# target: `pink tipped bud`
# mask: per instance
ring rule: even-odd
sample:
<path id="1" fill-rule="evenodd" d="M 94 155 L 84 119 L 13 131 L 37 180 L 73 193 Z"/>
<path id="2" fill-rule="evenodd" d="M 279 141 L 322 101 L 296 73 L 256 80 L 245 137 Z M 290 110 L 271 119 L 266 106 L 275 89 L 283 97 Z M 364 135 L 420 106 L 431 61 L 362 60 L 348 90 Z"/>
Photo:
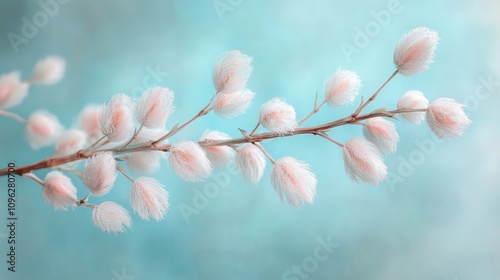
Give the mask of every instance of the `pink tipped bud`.
<path id="1" fill-rule="evenodd" d="M 41 147 L 46 146 L 53 144 L 56 140 L 61 134 L 64 129 L 55 116 L 48 112 L 44 111 L 36 111 L 32 113 L 27 121 L 26 128 L 26 135 L 30 144 L 32 148 L 37 149 Z"/>
<path id="2" fill-rule="evenodd" d="M 58 140 L 55 145 L 56 151 L 59 155 L 68 155 L 74 153 L 83 148 L 87 143 L 87 137 L 86 133 L 80 130 L 72 129 L 64 132 Z"/>
<path id="3" fill-rule="evenodd" d="M 399 136 L 396 130 L 394 123 L 385 119 L 381 117 L 375 117 L 367 120 L 363 128 L 363 133 L 367 140 L 368 140 L 374 144 L 379 148 L 381 152 L 386 153 L 392 153 L 396 151 L 397 145 L 399 141 Z"/>
<path id="4" fill-rule="evenodd" d="M 17 105 L 21 103 L 28 94 L 27 90 L 29 89 L 29 84 L 21 82 L 20 78 L 20 74 L 17 72 L 13 72 L 8 74 L 0 76 L 0 109 L 7 109 Z"/>
<path id="5" fill-rule="evenodd" d="M 274 164 L 271 170 L 271 182 L 280 197 L 282 202 L 284 198 L 292 205 L 299 208 L 302 204 L 307 203 L 312 204 L 316 194 L 316 185 L 317 183 L 316 176 L 311 172 L 308 164 L 291 157 L 283 157 Z"/>
<path id="6" fill-rule="evenodd" d="M 60 81 L 60 80 L 64 75 L 66 62 L 63 58 L 56 56 L 50 56 L 42 60 L 41 60 L 35 65 L 32 76 L 29 80 L 31 83 L 50 84 L 54 84 Z"/>
<path id="7" fill-rule="evenodd" d="M 79 127 L 86 132 L 89 137 L 93 138 L 97 138 L 102 136 L 101 127 L 99 116 L 100 116 L 100 112 L 104 106 L 98 105 L 87 105 L 81 112 L 79 116 Z"/>
<path id="8" fill-rule="evenodd" d="M 377 185 L 387 176 L 387 168 L 382 159 L 378 148 L 370 142 L 364 139 L 357 137 L 353 137 L 344 145 L 342 153 L 346 171 L 351 179 L 357 182 L 365 182 L 373 185 Z"/>
<path id="9" fill-rule="evenodd" d="M 412 75 L 426 70 L 432 61 L 439 39 L 437 32 L 424 27 L 419 27 L 404 34 L 395 48 L 394 57 L 394 63 L 400 73 L 406 76 Z"/>
<path id="10" fill-rule="evenodd" d="M 432 131 L 441 139 L 448 138 L 456 138 L 462 136 L 463 132 L 471 123 L 471 122 L 463 110 L 464 105 L 457 102 L 453 99 L 449 98 L 439 98 L 432 102 L 426 115 L 427 122 Z"/>
<path id="11" fill-rule="evenodd" d="M 197 143 L 190 141 L 183 141 L 170 146 L 169 162 L 176 174 L 186 181 L 197 182 L 202 181 L 210 176 L 212 169 L 211 164 L 204 151 Z"/>
<path id="12" fill-rule="evenodd" d="M 131 190 L 131 198 L 130 196 L 131 205 L 135 212 L 142 218 L 148 220 L 152 218 L 158 221 L 163 219 L 168 211 L 169 205 L 168 199 L 169 195 L 162 184 L 154 178 L 146 177 L 140 177 L 134 181 Z"/>
<path id="13" fill-rule="evenodd" d="M 260 149 L 254 145 L 249 143 L 245 143 L 239 148 L 237 153 L 235 162 L 237 167 L 245 179 L 255 184 L 259 182 L 263 174 L 264 170 L 266 166 L 266 159 L 264 155 Z"/>
<path id="14" fill-rule="evenodd" d="M 278 98 L 274 98 L 262 105 L 260 115 L 260 121 L 263 126 L 268 130 L 272 132 L 282 133 L 286 133 L 294 130 L 298 125 L 296 119 L 296 113 L 294 108 L 290 105 Z"/>
<path id="15" fill-rule="evenodd" d="M 253 98 L 255 94 L 251 91 L 246 89 L 241 91 L 229 94 L 223 93 L 218 93 L 214 99 L 212 108 L 218 116 L 223 117 L 230 118 L 238 116 L 244 113 L 250 105 Z"/>
<path id="16" fill-rule="evenodd" d="M 163 127 L 167 119 L 174 110 L 173 102 L 174 100 L 174 93 L 170 89 L 161 87 L 156 87 L 146 91 L 141 97 L 137 105 L 136 110 L 136 118 L 138 122 L 148 128 L 158 128 Z"/>
<path id="17" fill-rule="evenodd" d="M 229 164 L 233 160 L 235 152 L 231 147 L 227 146 L 202 146 L 203 150 L 205 151 L 208 158 L 214 167 L 220 167 Z M 208 131 L 199 139 L 205 141 L 209 143 L 220 140 L 226 140 L 230 139 L 228 135 L 224 133 L 217 131 Z"/>
<path id="18" fill-rule="evenodd" d="M 42 190 L 42 197 L 44 201 L 54 206 L 55 209 L 67 210 L 68 207 L 76 205 L 77 197 L 76 198 L 77 190 L 69 178 L 60 172 L 56 171 L 51 171 L 46 175 Z"/>
<path id="19" fill-rule="evenodd" d="M 424 109 L 428 107 L 429 101 L 425 97 L 422 92 L 415 90 L 410 90 L 403 95 L 399 100 L 397 106 L 398 110 L 411 109 Z M 411 113 L 403 113 L 399 115 L 409 122 L 415 124 L 419 124 L 424 118 L 426 112 L 415 112 Z"/>
<path id="20" fill-rule="evenodd" d="M 218 93 L 222 93 L 229 94 L 242 91 L 245 87 L 252 70 L 251 61 L 252 63 L 252 58 L 243 54 L 239 51 L 230 51 L 223 55 L 221 59 L 214 65 L 213 74 L 213 83 Z"/>
<path id="21" fill-rule="evenodd" d="M 355 72 L 347 70 L 339 70 L 327 80 L 324 87 L 324 97 L 326 102 L 330 105 L 345 105 L 350 104 L 353 102 L 359 91 L 361 86 L 361 79 Z"/>
<path id="22" fill-rule="evenodd" d="M 105 231 L 109 233 L 114 232 L 124 232 L 128 228 L 132 227 L 132 220 L 127 210 L 120 205 L 114 202 L 107 201 L 95 206 L 92 213 L 93 220 L 95 225 L 103 231 Z"/>
<path id="23" fill-rule="evenodd" d="M 87 161 L 84 168 L 83 173 L 82 180 L 86 187 L 90 190 L 93 195 L 97 196 L 101 196 L 107 194 L 111 189 L 116 179 L 116 166 L 117 164 L 111 152 L 104 153 L 100 153 L 94 156 Z"/>
<path id="24" fill-rule="evenodd" d="M 133 101 L 125 94 L 117 94 L 112 97 L 110 101 L 100 112 L 100 123 L 103 135 L 104 133 L 111 142 L 119 142 L 129 140 L 134 132 L 134 121 L 132 111 L 132 105 Z"/>

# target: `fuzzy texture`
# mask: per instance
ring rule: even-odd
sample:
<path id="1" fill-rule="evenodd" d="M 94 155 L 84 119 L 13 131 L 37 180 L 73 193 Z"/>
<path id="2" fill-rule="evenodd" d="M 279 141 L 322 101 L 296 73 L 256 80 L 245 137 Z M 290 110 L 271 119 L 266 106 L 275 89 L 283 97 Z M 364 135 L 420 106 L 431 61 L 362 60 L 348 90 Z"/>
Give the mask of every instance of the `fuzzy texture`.
<path id="1" fill-rule="evenodd" d="M 208 158 L 214 167 L 219 167 L 224 166 L 230 163 L 234 159 L 235 151 L 231 147 L 227 146 L 202 146 L 203 150 L 205 151 Z M 206 131 L 200 139 L 202 142 L 203 140 L 208 143 L 219 140 L 227 140 L 231 138 L 227 134 L 217 131 Z"/>
<path id="2" fill-rule="evenodd" d="M 366 120 L 363 129 L 363 133 L 365 138 L 377 146 L 381 152 L 386 154 L 395 152 L 399 141 L 399 135 L 393 122 L 387 120 L 381 117 L 377 117 Z"/>
<path id="3" fill-rule="evenodd" d="M 359 137 L 353 137 L 345 143 L 342 152 L 344 162 L 346 171 L 350 178 L 357 182 L 363 181 L 372 185 L 377 185 L 387 176 L 387 168 L 382 159 L 379 149 L 372 143 Z"/>
<path id="4" fill-rule="evenodd" d="M 286 133 L 294 130 L 298 125 L 296 118 L 296 113 L 293 107 L 282 100 L 278 98 L 274 98 L 262 105 L 260 113 L 260 121 L 263 127 L 272 132 L 282 133 Z"/>
<path id="5" fill-rule="evenodd" d="M 169 162 L 176 174 L 186 181 L 195 182 L 202 181 L 210 176 L 212 169 L 211 164 L 204 151 L 197 143 L 190 141 L 184 141 L 174 144 L 170 147 Z"/>
<path id="6" fill-rule="evenodd" d="M 311 172 L 308 164 L 291 157 L 283 157 L 274 164 L 271 170 L 271 182 L 274 188 L 280 197 L 282 202 L 285 198 L 292 206 L 299 207 L 306 203 L 312 204 L 316 195 L 316 188 L 317 180 L 315 174 Z"/>
<path id="7" fill-rule="evenodd" d="M 98 138 L 102 136 L 100 120 L 100 112 L 104 106 L 91 104 L 84 107 L 80 114 L 78 118 L 78 124 L 81 129 L 86 132 L 89 137 L 94 138 Z"/>
<path id="8" fill-rule="evenodd" d="M 471 123 L 464 111 L 464 105 L 457 102 L 453 99 L 449 98 L 439 98 L 432 102 L 426 115 L 427 122 L 432 131 L 441 139 L 448 138 L 456 138 L 462 136 L 463 132 Z"/>
<path id="9" fill-rule="evenodd" d="M 130 139 L 134 132 L 134 122 L 132 109 L 133 105 L 133 101 L 125 94 L 117 94 L 112 97 L 110 101 L 100 112 L 100 123 L 103 134 L 112 142 L 122 142 Z"/>
<path id="10" fill-rule="evenodd" d="M 405 109 L 419 109 L 428 108 L 429 102 L 425 97 L 421 91 L 415 90 L 411 90 L 402 95 L 397 104 L 397 108 L 400 110 Z M 420 124 L 422 120 L 423 120 L 425 116 L 425 112 L 415 112 L 411 113 L 403 113 L 399 115 L 407 121 L 414 124 Z"/>
<path id="11" fill-rule="evenodd" d="M 92 216 L 94 224 L 103 231 L 110 233 L 113 232 L 124 232 L 128 228 L 132 227 L 132 220 L 127 210 L 120 205 L 111 201 L 107 201 L 95 206 L 92 212 Z"/>
<path id="12" fill-rule="evenodd" d="M 42 197 L 44 201 L 54 206 L 55 209 L 67 210 L 68 207 L 76 206 L 77 196 L 77 189 L 72 183 L 70 179 L 62 173 L 58 171 L 50 171 L 46 176 L 43 184 L 42 193 Z"/>
<path id="13" fill-rule="evenodd" d="M 246 88 L 246 84 L 252 71 L 252 65 L 251 67 L 252 58 L 243 54 L 239 51 L 236 50 L 225 53 L 221 58 L 214 66 L 213 71 L 213 83 L 218 93 L 230 94 L 239 92 Z"/>
<path id="14" fill-rule="evenodd" d="M 439 40 L 438 33 L 425 27 L 418 27 L 408 32 L 402 36 L 395 49 L 394 54 L 394 63 L 400 74 L 407 76 L 419 73 L 426 70 L 432 61 Z"/>
<path id="15" fill-rule="evenodd" d="M 71 129 L 64 132 L 57 141 L 55 147 L 56 151 L 58 155 L 68 155 L 74 153 L 83 148 L 84 148 L 87 143 L 87 135 L 84 131 L 75 129 Z"/>
<path id="16" fill-rule="evenodd" d="M 162 220 L 165 216 L 169 207 L 169 195 L 162 184 L 154 178 L 146 177 L 140 177 L 134 181 L 131 189 L 131 193 L 130 197 L 131 205 L 135 212 L 143 219 L 148 220 L 151 218 L 157 221 Z"/>
<path id="17" fill-rule="evenodd" d="M 353 71 L 345 70 L 340 69 L 325 82 L 324 91 L 324 98 L 328 105 L 347 105 L 352 103 L 357 95 L 360 89 L 361 85 L 361 80 L 359 76 Z"/>
<path id="18" fill-rule="evenodd" d="M 230 118 L 238 116 L 244 113 L 250 105 L 253 98 L 255 94 L 251 91 L 247 89 L 240 91 L 230 94 L 223 93 L 219 93 L 216 95 L 212 104 L 212 108 L 218 116 L 226 118 Z"/>
<path id="19" fill-rule="evenodd" d="M 32 148 L 37 149 L 41 147 L 51 145 L 58 139 L 62 132 L 63 128 L 56 117 L 50 113 L 46 111 L 36 111 L 31 114 L 27 121 L 26 128 L 26 135 L 29 142 Z"/>
<path id="20" fill-rule="evenodd" d="M 249 143 L 244 143 L 238 150 L 236 156 L 235 163 L 237 168 L 241 173 L 244 178 L 254 184 L 258 183 L 262 177 L 266 166 L 266 160 L 265 156 L 259 148 L 254 145 Z"/>
<path id="21" fill-rule="evenodd" d="M 7 109 L 15 106 L 21 103 L 28 94 L 29 84 L 25 83 L 21 81 L 19 72 L 14 72 L 0 76 L 0 109 Z"/>
<path id="22" fill-rule="evenodd" d="M 174 110 L 174 104 L 173 106 L 174 97 L 174 93 L 170 89 L 162 87 L 155 87 L 144 92 L 137 104 L 136 111 L 136 118 L 138 122 L 148 128 L 159 128 L 164 126 L 167 119 Z"/>
<path id="23" fill-rule="evenodd" d="M 100 153 L 87 160 L 83 173 L 82 180 L 86 187 L 90 190 L 93 195 L 97 196 L 101 196 L 106 194 L 110 191 L 113 186 L 117 176 L 116 171 L 116 166 L 117 164 L 111 152 L 106 152 L 104 153 Z"/>
<path id="24" fill-rule="evenodd" d="M 50 56 L 42 60 L 38 61 L 34 68 L 31 78 L 30 77 L 29 82 L 33 83 L 48 84 L 54 84 L 60 81 L 64 75 L 66 63 L 64 59 L 60 57 L 56 56 Z"/>

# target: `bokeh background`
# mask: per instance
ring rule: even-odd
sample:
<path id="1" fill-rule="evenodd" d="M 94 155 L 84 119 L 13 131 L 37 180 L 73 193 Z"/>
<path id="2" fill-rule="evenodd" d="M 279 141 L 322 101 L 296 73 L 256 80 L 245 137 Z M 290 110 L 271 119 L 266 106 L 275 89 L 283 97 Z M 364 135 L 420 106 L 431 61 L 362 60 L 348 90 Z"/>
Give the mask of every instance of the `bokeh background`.
<path id="1" fill-rule="evenodd" d="M 111 235 L 100 232 L 92 223 L 90 209 L 82 208 L 66 211 L 56 211 L 41 200 L 40 187 L 28 179 L 18 178 L 17 273 L 7 272 L 6 226 L 0 227 L 0 279 L 149 279 L 305 279 L 384 280 L 392 279 L 479 280 L 500 279 L 500 130 L 498 126 L 500 85 L 498 15 L 500 7 L 497 1 L 415 1 L 401 0 L 351 1 L 219 0 L 197 1 L 69 0 L 57 2 L 57 11 L 25 42 L 14 47 L 8 39 L 9 32 L 22 35 L 23 17 L 33 22 L 33 16 L 50 0 L 30 1 L 6 1 L 0 4 L 0 74 L 19 69 L 26 79 L 37 60 L 53 53 L 67 58 L 67 72 L 63 81 L 53 86 L 32 86 L 28 100 L 11 111 L 26 117 L 34 110 L 43 109 L 53 112 L 67 128 L 74 125 L 77 114 L 86 103 L 104 103 L 113 94 L 123 92 L 137 97 L 146 86 L 161 85 L 175 90 L 177 112 L 169 119 L 168 126 L 189 119 L 212 97 L 211 71 L 214 61 L 225 51 L 238 49 L 254 58 L 254 71 L 248 87 L 258 94 L 245 115 L 231 120 L 221 119 L 211 114 L 197 121 L 171 140 L 198 139 L 205 129 L 219 129 L 235 137 L 239 136 L 238 128 L 251 129 L 257 120 L 259 106 L 272 97 L 281 96 L 295 107 L 300 117 L 312 108 L 315 93 L 321 91 L 325 79 L 340 67 L 357 71 L 364 81 L 360 95 L 369 96 L 393 71 L 392 50 L 403 32 L 418 26 L 426 26 L 439 31 L 441 39 L 434 62 L 428 71 L 411 77 L 398 76 L 370 107 L 394 107 L 400 95 L 411 89 L 420 89 L 431 100 L 445 95 L 467 104 L 467 111 L 473 123 L 462 139 L 439 142 L 425 125 L 416 127 L 400 121 L 397 125 L 401 140 L 398 151 L 385 159 L 391 175 L 377 187 L 351 182 L 345 173 L 338 147 L 319 138 L 304 136 L 268 141 L 265 146 L 275 158 L 288 154 L 309 162 L 318 177 L 318 194 L 315 204 L 296 209 L 280 201 L 269 182 L 269 167 L 257 187 L 245 182 L 229 168 L 216 170 L 208 182 L 188 183 L 180 180 L 164 160 L 161 170 L 154 175 L 164 183 L 170 193 L 171 208 L 165 220 L 159 223 L 144 221 L 134 215 L 134 227 L 125 234 Z M 0 160 L 3 167 L 10 161 L 22 166 L 51 154 L 51 148 L 32 151 L 24 138 L 23 126 L 3 117 L 0 121 Z M 129 182 L 120 177 L 115 187 L 105 198 L 91 198 L 94 203 L 112 199 L 130 209 L 128 200 Z M 323 109 L 306 123 L 313 124 L 339 118 L 351 112 L 353 107 Z M 361 133 L 359 126 L 336 129 L 331 135 L 342 142 Z M 6 178 L 0 178 L 0 225 L 6 222 Z M 315 260 L 314 251 L 325 242 L 335 243 L 324 261 Z M 370 32 L 365 43 L 355 42 L 357 29 Z M 394 11 L 378 24 L 375 18 L 389 7 Z M 208 191 L 210 196 L 201 207 L 198 194 Z M 212 191 L 217 178 L 230 181 Z M 341 47 L 348 45 L 357 50 L 347 55 Z M 75 179 L 80 195 L 86 194 L 82 183 Z M 294 264 L 303 274 L 293 274 Z M 36 171 L 42 178 L 47 171 Z M 188 207 L 196 210 L 186 215 Z"/>

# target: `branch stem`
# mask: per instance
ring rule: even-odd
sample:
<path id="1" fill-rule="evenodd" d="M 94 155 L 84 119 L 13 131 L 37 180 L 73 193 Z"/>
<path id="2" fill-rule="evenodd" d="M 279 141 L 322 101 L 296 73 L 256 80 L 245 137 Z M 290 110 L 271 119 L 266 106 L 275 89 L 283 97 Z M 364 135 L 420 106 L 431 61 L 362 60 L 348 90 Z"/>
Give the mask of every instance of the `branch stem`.
<path id="1" fill-rule="evenodd" d="M 397 114 L 419 112 L 426 112 L 429 108 L 421 108 L 419 109 L 405 109 L 380 112 L 374 112 L 354 117 L 350 115 L 334 121 L 314 126 L 299 128 L 293 131 L 285 133 L 278 133 L 270 132 L 255 134 L 251 137 L 245 137 L 223 140 L 206 141 L 202 140 L 197 143 L 203 146 L 229 146 L 246 143 L 256 143 L 275 138 L 288 137 L 303 134 L 313 134 L 325 133 L 334 128 L 339 126 L 356 124 L 361 121 L 372 118 L 379 117 L 383 117 L 394 118 Z M 164 144 L 156 145 L 150 142 L 145 142 L 132 145 L 122 148 L 114 148 L 98 149 L 90 151 L 81 151 L 65 156 L 46 159 L 33 164 L 16 168 L 15 173 L 21 175 L 28 173 L 34 170 L 56 167 L 64 164 L 89 158 L 98 153 L 103 152 L 112 152 L 116 155 L 131 153 L 141 151 L 159 151 L 168 152 L 172 144 Z M 0 169 L 0 176 L 5 176 L 10 173 L 7 168 Z"/>
<path id="2" fill-rule="evenodd" d="M 17 121 L 22 124 L 26 124 L 27 122 L 27 120 L 14 113 L 2 110 L 0 110 L 0 116 L 3 116 L 11 118 Z"/>

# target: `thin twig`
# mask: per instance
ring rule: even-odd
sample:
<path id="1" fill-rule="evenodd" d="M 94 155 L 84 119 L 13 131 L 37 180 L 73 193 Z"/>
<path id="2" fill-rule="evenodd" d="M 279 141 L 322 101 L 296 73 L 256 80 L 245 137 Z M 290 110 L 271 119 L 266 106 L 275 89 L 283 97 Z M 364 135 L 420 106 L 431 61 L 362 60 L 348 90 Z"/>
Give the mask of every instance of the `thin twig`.
<path id="1" fill-rule="evenodd" d="M 326 100 L 325 100 L 319 105 L 317 105 L 317 101 L 315 101 L 315 105 L 313 110 L 307 115 L 305 117 L 298 121 L 298 125 L 300 125 L 308 119 L 313 115 L 317 113 L 326 103 Z M 317 99 L 317 96 L 316 97 Z"/>
<path id="2" fill-rule="evenodd" d="M 370 98 L 354 112 L 352 116 L 355 117 L 371 102 L 375 99 L 384 87 L 398 74 L 398 70 L 395 70 L 392 75 L 388 78 Z"/>
<path id="3" fill-rule="evenodd" d="M 27 120 L 14 113 L 5 111 L 4 110 L 0 110 L 0 116 L 3 116 L 11 118 L 23 124 L 26 124 L 27 122 Z"/>
<path id="4" fill-rule="evenodd" d="M 28 173 L 26 173 L 21 176 L 28 178 L 29 178 L 33 180 L 39 184 L 43 187 L 44 186 L 44 182 L 34 174 L 30 172 Z"/>
<path id="5" fill-rule="evenodd" d="M 202 109 L 194 116 L 189 120 L 180 126 L 176 126 L 166 134 L 158 139 L 152 142 L 151 145 L 154 146 L 170 137 L 171 137 L 180 131 L 198 118 L 207 114 L 212 110 L 211 105 L 217 93 L 216 93 L 203 109 Z"/>
<path id="6" fill-rule="evenodd" d="M 122 167 L 118 166 L 115 168 L 122 174 L 130 181 L 133 183 L 134 183 L 134 179 L 128 175 Z"/>
<path id="7" fill-rule="evenodd" d="M 253 144 L 260 149 L 269 160 L 274 164 L 275 164 L 275 161 L 271 155 L 258 143 L 254 143 L 256 142 L 252 143 Z"/>
<path id="8" fill-rule="evenodd" d="M 343 147 L 345 146 L 341 143 L 333 139 L 326 134 L 322 132 L 315 134 L 317 135 L 324 138 L 333 143 L 339 146 L 339 147 Z"/>
<path id="9" fill-rule="evenodd" d="M 259 120 L 254 128 L 249 135 L 250 136 L 252 136 L 257 130 L 261 123 L 260 120 Z"/>

